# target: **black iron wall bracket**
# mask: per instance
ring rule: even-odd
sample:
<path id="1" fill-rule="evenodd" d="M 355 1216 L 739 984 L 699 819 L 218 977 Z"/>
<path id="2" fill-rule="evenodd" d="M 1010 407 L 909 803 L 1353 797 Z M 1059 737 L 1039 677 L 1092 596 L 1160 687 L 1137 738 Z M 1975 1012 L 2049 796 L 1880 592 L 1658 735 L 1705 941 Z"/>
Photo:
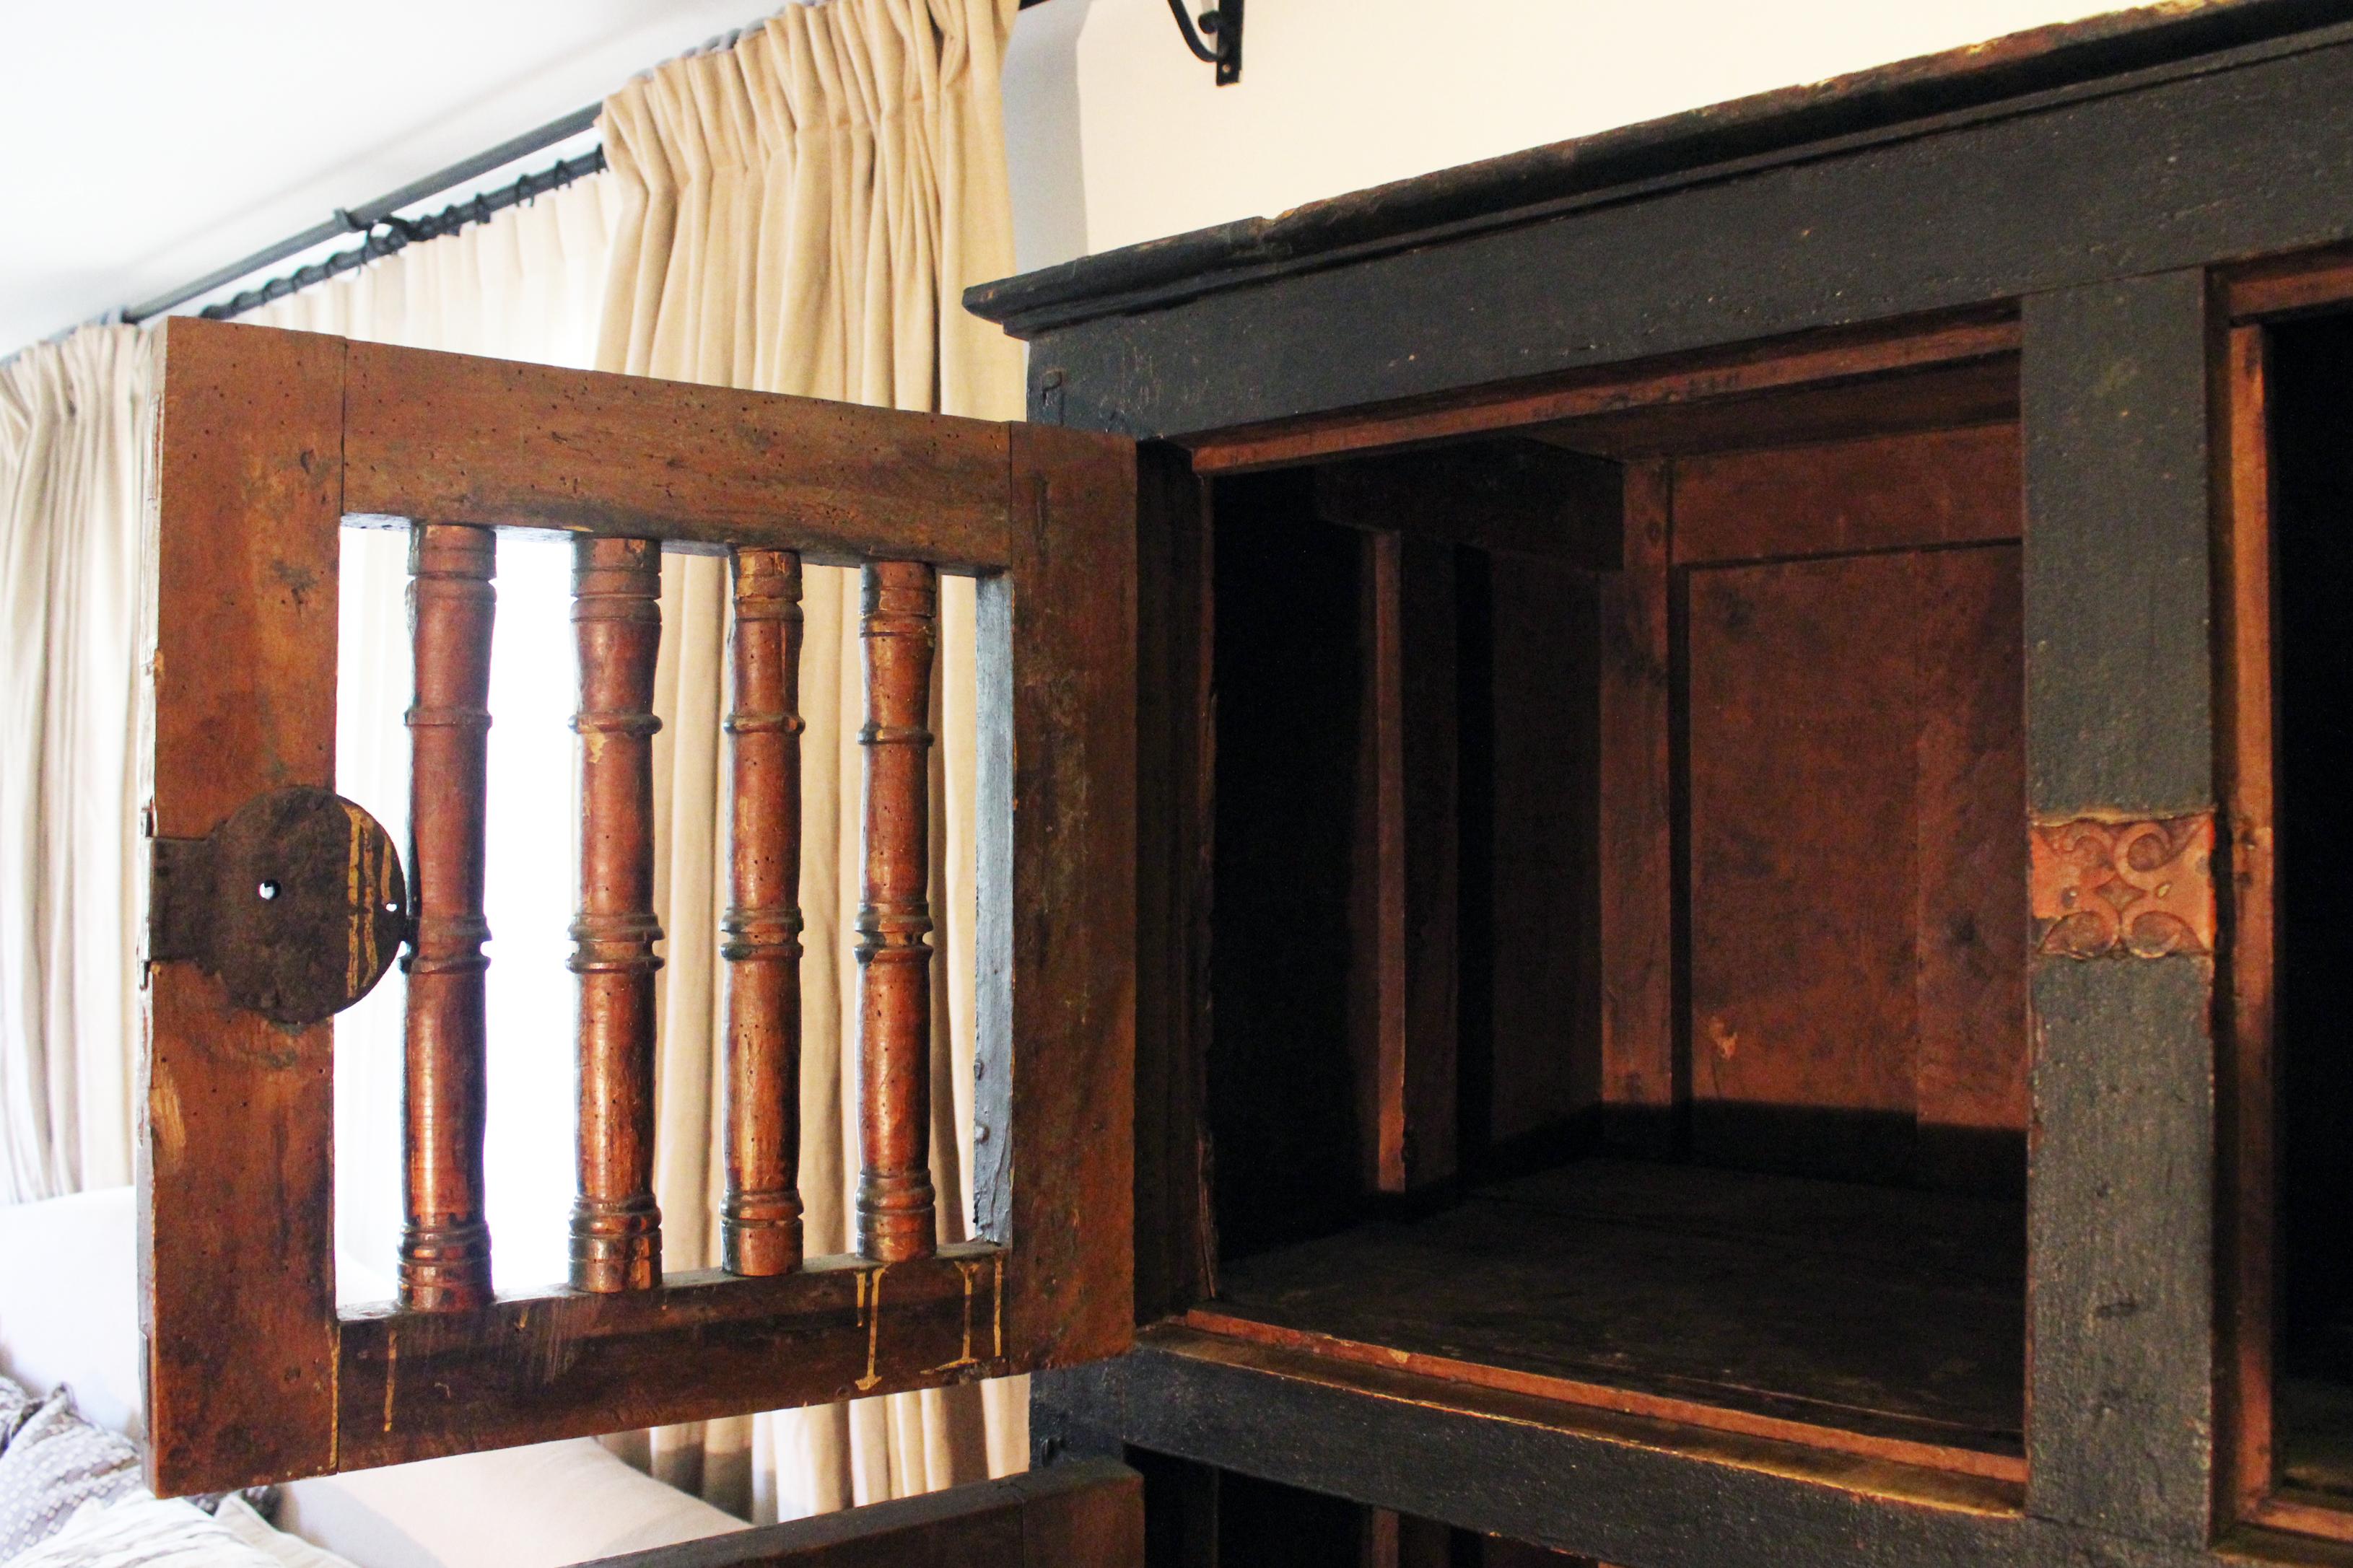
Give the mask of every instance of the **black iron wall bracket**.
<path id="1" fill-rule="evenodd" d="M 1201 60 L 1215 65 L 1215 81 L 1219 86 L 1229 85 L 1240 79 L 1244 0 L 1218 0 L 1196 20 L 1187 10 L 1187 0 L 1168 0 L 1170 8 L 1191 51 Z"/>

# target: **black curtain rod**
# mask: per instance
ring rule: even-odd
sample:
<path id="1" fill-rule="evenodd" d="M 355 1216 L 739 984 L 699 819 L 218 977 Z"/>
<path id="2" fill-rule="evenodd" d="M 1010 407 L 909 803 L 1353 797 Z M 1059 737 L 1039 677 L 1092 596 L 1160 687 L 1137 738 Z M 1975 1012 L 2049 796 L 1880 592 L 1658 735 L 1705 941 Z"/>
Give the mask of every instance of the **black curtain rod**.
<path id="1" fill-rule="evenodd" d="M 122 310 L 121 321 L 134 323 L 154 317 L 286 258 L 345 235 L 372 233 L 402 209 L 592 129 L 601 110 L 601 104 L 579 110 L 353 208 L 338 210 L 331 218 L 179 288 Z M 592 154 L 598 168 L 603 164 L 602 149 Z M 582 168 L 561 183 L 593 171 Z M 470 202 L 449 211 L 463 211 Z"/>
<path id="2" fill-rule="evenodd" d="M 565 186 L 607 166 L 601 145 L 573 159 L 561 160 L 545 170 L 526 174 L 512 183 L 416 219 L 383 218 L 381 233 L 371 232 L 363 243 L 202 309 L 199 313 L 209 320 L 228 320 L 396 252 L 412 243 L 453 235 L 470 224 L 487 222 L 494 214 Z"/>

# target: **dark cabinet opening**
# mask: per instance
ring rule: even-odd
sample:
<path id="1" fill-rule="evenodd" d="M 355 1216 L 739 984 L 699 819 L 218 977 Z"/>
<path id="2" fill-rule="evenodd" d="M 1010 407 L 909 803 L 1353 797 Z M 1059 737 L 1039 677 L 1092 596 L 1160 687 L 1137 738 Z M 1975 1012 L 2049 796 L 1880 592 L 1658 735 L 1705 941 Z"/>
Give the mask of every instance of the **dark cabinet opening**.
<path id="1" fill-rule="evenodd" d="M 2014 357 L 1683 407 L 1611 413 L 1458 443 L 1221 478 L 1214 483 L 1215 837 L 1207 1117 L 1219 1268 L 1202 1326 L 1537 1394 L 2013 1479 L 2022 1474 L 2027 938 L 2020 468 Z"/>
<path id="2" fill-rule="evenodd" d="M 2353 822 L 2343 809 L 2346 756 L 2353 753 L 2353 314 L 2284 322 L 2271 330 L 2267 396 L 2271 438 L 2277 948 L 2274 1049 L 2278 1152 L 2274 1444 L 2280 1482 L 2353 1505 L 2353 1231 L 2345 1199 L 2353 1181 L 2353 920 L 2344 891 L 2353 881 Z"/>

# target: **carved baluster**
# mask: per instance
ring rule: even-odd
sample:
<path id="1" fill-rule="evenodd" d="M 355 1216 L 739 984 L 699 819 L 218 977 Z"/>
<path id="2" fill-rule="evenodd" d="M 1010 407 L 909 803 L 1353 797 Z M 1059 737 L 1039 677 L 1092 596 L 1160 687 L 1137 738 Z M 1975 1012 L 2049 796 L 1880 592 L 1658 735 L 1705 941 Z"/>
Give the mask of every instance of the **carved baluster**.
<path id="1" fill-rule="evenodd" d="M 802 1203 L 797 1186 L 799 1117 L 801 914 L 798 907 L 801 794 L 797 679 L 803 621 L 800 559 L 794 552 L 744 549 L 733 553 L 734 625 L 733 638 L 734 708 L 725 725 L 733 740 L 733 821 L 730 908 L 723 922 L 727 962 L 726 1191 L 722 1208 L 723 1267 L 739 1275 L 776 1275 L 797 1269 L 803 1258 Z"/>
<path id="2" fill-rule="evenodd" d="M 579 665 L 579 708 L 573 723 L 582 741 L 580 896 L 571 968 L 580 975 L 578 1192 L 572 1220 L 572 1284 L 582 1291 L 612 1292 L 651 1288 L 660 1280 L 659 1215 L 652 1191 L 656 943 L 662 934 L 652 910 L 654 858 L 650 741 L 659 723 L 650 710 L 660 616 L 659 544 L 649 540 L 583 539 L 575 542 L 574 611 Z"/>
<path id="3" fill-rule="evenodd" d="M 483 911 L 489 668 L 494 605 L 494 534 L 483 527 L 423 524 L 412 530 L 409 591 L 416 695 L 406 719 L 411 731 L 411 868 L 415 921 L 406 997 L 405 1104 L 405 1226 L 400 1247 L 398 1285 L 401 1305 L 417 1311 L 462 1311 L 491 1300 L 490 1239 L 483 1215 L 486 925 Z"/>
<path id="4" fill-rule="evenodd" d="M 867 565 L 862 574 L 861 639 L 865 650 L 868 720 L 860 735 L 865 756 L 864 865 L 858 951 L 862 980 L 860 1037 L 861 1175 L 858 1198 L 860 1251 L 889 1263 L 927 1256 L 935 1247 L 934 1192 L 928 1167 L 931 919 L 928 900 L 928 771 L 930 679 L 936 637 L 937 573 L 927 564 L 889 562 Z"/>

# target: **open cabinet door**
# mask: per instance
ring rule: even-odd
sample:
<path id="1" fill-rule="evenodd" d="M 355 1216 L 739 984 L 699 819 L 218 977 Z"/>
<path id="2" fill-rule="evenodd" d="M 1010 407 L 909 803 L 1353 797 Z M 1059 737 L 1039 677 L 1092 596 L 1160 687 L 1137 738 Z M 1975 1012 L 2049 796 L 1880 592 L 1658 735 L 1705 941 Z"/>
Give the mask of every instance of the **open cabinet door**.
<path id="1" fill-rule="evenodd" d="M 168 1496 L 528 1442 L 941 1385 L 1115 1354 L 1131 1338 L 1134 858 L 1135 450 L 1116 438 L 396 349 L 302 333 L 176 319 L 166 327 L 156 487 L 149 1052 L 140 1182 L 151 1482 Z M 530 1297 L 492 1295 L 480 1191 L 484 1048 L 481 896 L 491 547 L 499 528 L 564 531 L 574 538 L 582 835 L 579 921 L 581 1172 L 569 1283 Z M 651 688 L 663 548 L 729 552 L 733 596 L 728 972 L 726 1268 L 665 1274 L 652 1194 Z M 799 574 L 802 561 L 863 567 L 867 705 L 859 1061 L 862 1163 L 855 1256 L 802 1258 L 797 1194 Z M 931 913 L 925 897 L 930 683 L 938 572 L 974 574 L 980 612 L 976 1241 L 937 1247 L 926 1150 Z M 333 1275 L 332 1018 L 406 952 L 405 1123 L 407 1216 L 396 1301 L 338 1311 Z M 417 688 L 411 802 L 342 802 L 334 785 L 338 530 L 356 524 L 408 529 Z M 405 846 L 377 823 L 408 817 Z"/>

